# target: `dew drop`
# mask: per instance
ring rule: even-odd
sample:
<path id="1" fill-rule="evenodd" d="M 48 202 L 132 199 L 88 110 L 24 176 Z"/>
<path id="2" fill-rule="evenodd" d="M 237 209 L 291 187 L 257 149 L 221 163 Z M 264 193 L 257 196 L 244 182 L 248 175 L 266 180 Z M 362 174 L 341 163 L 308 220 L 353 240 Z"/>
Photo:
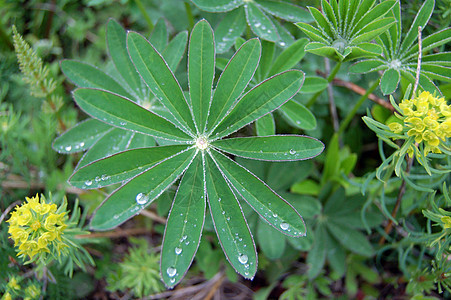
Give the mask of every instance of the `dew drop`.
<path id="1" fill-rule="evenodd" d="M 289 228 L 289 224 L 285 223 L 281 223 L 280 226 L 281 229 L 283 230 L 287 230 Z"/>
<path id="2" fill-rule="evenodd" d="M 67 151 L 71 151 L 72 147 L 70 146 L 66 146 L 65 149 Z"/>
<path id="3" fill-rule="evenodd" d="M 286 47 L 286 43 L 284 42 L 279 42 L 280 46 L 284 47 L 285 45 Z"/>
<path id="4" fill-rule="evenodd" d="M 175 251 L 176 255 L 180 255 L 182 253 L 182 249 L 177 247 L 176 246 Z"/>
<path id="5" fill-rule="evenodd" d="M 230 221 L 230 217 L 227 217 L 226 220 L 229 221 Z"/>
<path id="6" fill-rule="evenodd" d="M 83 142 L 82 142 L 78 145 L 81 147 L 82 147 L 86 144 Z"/>
<path id="7" fill-rule="evenodd" d="M 170 279 L 170 283 L 175 283 L 175 278 L 171 278 L 173 279 Z"/>
<path id="8" fill-rule="evenodd" d="M 273 216 L 274 218 L 278 217 L 278 215 L 274 213 Z"/>
<path id="9" fill-rule="evenodd" d="M 244 254 L 240 255 L 239 255 L 238 259 L 240 263 L 244 265 L 245 264 L 248 262 L 248 256 Z"/>
<path id="10" fill-rule="evenodd" d="M 137 204 L 142 205 L 147 203 L 148 199 L 148 198 L 145 194 L 141 193 L 140 193 L 138 194 L 137 194 L 135 199 L 136 199 Z"/>
<path id="11" fill-rule="evenodd" d="M 168 276 L 172 278 L 173 277 L 176 275 L 177 271 L 175 268 L 171 267 L 170 267 L 166 269 Z"/>
<path id="12" fill-rule="evenodd" d="M 113 217 L 114 219 L 118 219 L 120 217 L 118 215 L 114 215 Z"/>
<path id="13" fill-rule="evenodd" d="M 92 184 L 92 180 L 88 180 L 86 181 L 85 182 L 86 187 L 87 186 L 91 186 Z"/>
<path id="14" fill-rule="evenodd" d="M 247 276 L 249 275 L 249 272 L 246 271 L 244 274 Z"/>
<path id="15" fill-rule="evenodd" d="M 297 153 L 296 152 L 294 149 L 290 149 L 289 152 L 292 156 L 293 155 Z"/>

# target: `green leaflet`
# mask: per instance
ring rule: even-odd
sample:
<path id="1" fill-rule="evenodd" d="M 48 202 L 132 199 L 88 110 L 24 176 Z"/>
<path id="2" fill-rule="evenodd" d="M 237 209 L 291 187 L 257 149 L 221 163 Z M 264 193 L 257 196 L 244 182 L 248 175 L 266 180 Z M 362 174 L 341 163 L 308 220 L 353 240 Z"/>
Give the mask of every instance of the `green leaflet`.
<path id="1" fill-rule="evenodd" d="M 223 155 L 215 151 L 211 151 L 210 155 L 226 178 L 234 188 L 259 215 L 275 228 L 281 232 L 289 236 L 301 236 L 305 235 L 306 229 L 302 218 L 293 207 L 273 191 L 263 182 L 247 170 Z"/>
<path id="2" fill-rule="evenodd" d="M 247 2 L 244 6 L 247 20 L 253 32 L 258 36 L 265 40 L 271 41 L 275 42 L 279 40 L 279 36 L 277 30 L 272 22 L 257 5 L 253 2 Z"/>
<path id="3" fill-rule="evenodd" d="M 275 135 L 275 123 L 274 119 L 273 114 L 270 113 L 257 120 L 255 123 L 256 127 L 256 132 L 258 136 L 262 136 Z"/>
<path id="4" fill-rule="evenodd" d="M 212 143 L 212 146 L 229 153 L 240 156 L 253 159 L 272 161 L 288 161 L 309 159 L 318 155 L 323 151 L 324 147 L 323 143 L 315 139 L 310 137 L 291 135 L 274 135 L 276 136 L 258 137 L 250 137 L 234 138 L 219 140 Z"/>
<path id="5" fill-rule="evenodd" d="M 74 91 L 74 99 L 81 109 L 83 109 L 86 113 L 99 120 L 110 124 L 114 126 L 123 128 L 129 130 L 136 131 L 156 137 L 166 139 L 184 141 L 192 139 L 188 135 L 178 129 L 175 125 L 134 103 L 117 95 L 102 90 L 81 88 Z"/>
<path id="6" fill-rule="evenodd" d="M 175 145 L 173 146 L 165 146 L 146 148 L 142 148 L 130 150 L 123 152 L 98 160 L 79 169 L 73 174 L 69 180 L 70 184 L 78 188 L 87 189 L 99 188 L 124 181 L 146 171 L 158 163 L 187 149 L 187 145 Z"/>
<path id="7" fill-rule="evenodd" d="M 280 258 L 284 254 L 286 245 L 285 240 L 285 236 L 271 226 L 265 222 L 259 221 L 257 227 L 257 234 L 258 244 L 260 249 L 265 255 L 265 256 L 271 260 L 275 260 Z"/>
<path id="8" fill-rule="evenodd" d="M 241 208 L 235 195 L 230 188 L 211 158 L 207 154 L 206 159 L 206 185 L 208 196 L 208 201 L 212 218 L 219 241 L 227 259 L 236 271 L 246 278 L 251 279 L 254 277 L 257 270 L 257 255 L 255 245 Z"/>
<path id="9" fill-rule="evenodd" d="M 165 60 L 172 71 L 175 72 L 184 54 L 188 38 L 188 31 L 182 31 L 176 35 L 166 47 L 162 54 Z"/>
<path id="10" fill-rule="evenodd" d="M 304 73 L 297 70 L 290 70 L 272 77 L 256 86 L 242 97 L 236 105 L 212 133 L 214 138 L 221 138 L 227 136 L 268 113 L 278 108 L 296 94 L 302 86 L 304 78 Z"/>
<path id="11" fill-rule="evenodd" d="M 149 88 L 155 96 L 169 111 L 173 115 L 173 119 L 186 132 L 195 133 L 196 131 L 189 107 L 179 84 L 163 58 L 149 42 L 142 36 L 134 31 L 127 34 L 127 45 L 130 56 L 137 70 Z"/>
<path id="12" fill-rule="evenodd" d="M 184 276 L 191 264 L 197 251 L 199 245 L 203 227 L 205 215 L 206 201 L 204 170 L 202 160 L 202 155 L 197 155 L 196 157 L 184 174 L 173 202 L 171 210 L 167 221 L 161 253 L 161 275 L 167 287 L 171 287 L 177 284 Z"/>
<path id="13" fill-rule="evenodd" d="M 279 110 L 282 114 L 289 122 L 293 126 L 300 129 L 304 129 L 308 130 L 316 128 L 317 124 L 316 119 L 311 111 L 301 104 L 293 100 L 291 100 L 284 103 Z"/>
<path id="14" fill-rule="evenodd" d="M 211 132 L 214 127 L 225 117 L 228 111 L 237 98 L 241 95 L 244 90 L 253 76 L 257 67 L 261 50 L 259 39 L 251 39 L 241 46 L 229 62 L 220 77 L 217 84 L 215 92 L 213 96 L 210 108 L 210 113 L 208 117 L 206 132 Z"/>
<path id="15" fill-rule="evenodd" d="M 304 51 L 305 46 L 308 42 L 308 40 L 304 38 L 305 39 L 300 39 L 295 42 L 284 50 L 277 58 L 270 69 L 269 74 L 271 76 L 281 72 L 286 71 L 291 68 L 295 66 L 305 55 L 305 49 Z"/>
<path id="16" fill-rule="evenodd" d="M 304 9 L 298 6 L 296 6 L 286 2 L 267 0 L 258 0 L 256 3 L 264 10 L 273 15 L 286 20 L 290 22 L 298 22 L 302 21 L 311 23 L 312 19 L 309 13 Z"/>
<path id="17" fill-rule="evenodd" d="M 190 164 L 197 152 L 193 149 L 180 153 L 163 161 L 141 174 L 133 178 L 115 191 L 98 207 L 90 224 L 91 228 L 97 230 L 107 230 L 116 227 L 129 219 L 152 202 L 166 190 L 184 171 Z"/>
<path id="18" fill-rule="evenodd" d="M 243 4 L 244 0 L 217 0 L 213 1 L 209 0 L 191 0 L 193 3 L 201 9 L 210 12 L 224 12 L 232 10 L 239 6 Z"/>
<path id="19" fill-rule="evenodd" d="M 384 73 L 381 79 L 380 83 L 381 89 L 384 95 L 392 94 L 396 89 L 399 83 L 400 79 L 400 73 L 398 70 L 392 69 L 387 69 Z"/>
<path id="20" fill-rule="evenodd" d="M 230 49 L 234 44 L 236 39 L 241 36 L 246 27 L 245 15 L 243 9 L 236 9 L 226 14 L 216 28 L 214 33 L 215 39 L 215 47 L 217 53 L 223 53 Z"/>
<path id="21" fill-rule="evenodd" d="M 62 135 L 55 139 L 52 145 L 53 149 L 61 153 L 73 153 L 81 151 L 88 149 L 112 127 L 102 122 L 90 118 L 79 123 L 73 127 L 62 134 Z"/>
<path id="22" fill-rule="evenodd" d="M 205 126 L 207 120 L 211 97 L 215 65 L 215 55 L 212 29 L 206 20 L 202 20 L 196 24 L 191 34 L 189 47 L 188 70 L 189 87 L 190 101 L 194 117 L 195 124 L 197 125 L 197 134 L 204 132 Z"/>

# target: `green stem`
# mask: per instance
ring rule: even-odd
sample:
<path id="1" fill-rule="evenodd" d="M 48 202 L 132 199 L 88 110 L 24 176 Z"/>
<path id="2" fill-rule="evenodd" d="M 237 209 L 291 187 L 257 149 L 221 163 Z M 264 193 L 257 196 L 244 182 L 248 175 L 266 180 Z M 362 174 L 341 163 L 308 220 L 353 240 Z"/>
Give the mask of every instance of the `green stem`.
<path id="1" fill-rule="evenodd" d="M 192 12 L 191 7 L 188 1 L 186 1 L 184 2 L 187 18 L 188 18 L 189 26 L 189 31 L 191 31 L 193 29 L 194 25 L 194 18 Z"/>
<path id="2" fill-rule="evenodd" d="M 341 62 L 338 62 L 332 70 L 328 77 L 327 76 L 327 80 L 329 83 L 330 84 L 335 77 L 339 70 L 342 64 Z M 316 101 L 323 91 L 319 91 L 310 99 L 306 105 L 307 108 L 310 108 Z"/>
<path id="3" fill-rule="evenodd" d="M 152 31 L 154 27 L 153 23 L 150 17 L 141 1 L 142 0 L 135 0 L 136 3 L 141 13 L 144 17 L 149 28 L 149 31 Z"/>
<path id="4" fill-rule="evenodd" d="M 372 92 L 378 87 L 380 80 L 379 78 L 366 92 L 365 94 L 361 96 L 359 100 L 357 101 L 352 109 L 348 114 L 344 120 L 340 125 L 338 132 L 339 135 L 341 135 L 347 127 L 355 115 L 357 111 Z"/>

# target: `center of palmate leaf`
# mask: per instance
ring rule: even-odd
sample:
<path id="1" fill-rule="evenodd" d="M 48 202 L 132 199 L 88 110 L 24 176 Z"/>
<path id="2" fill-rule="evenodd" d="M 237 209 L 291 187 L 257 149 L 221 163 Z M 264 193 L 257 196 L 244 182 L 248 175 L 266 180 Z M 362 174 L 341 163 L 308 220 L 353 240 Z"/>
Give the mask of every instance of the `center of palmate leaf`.
<path id="1" fill-rule="evenodd" d="M 200 150 L 204 150 L 208 148 L 209 144 L 207 138 L 203 136 L 201 136 L 196 139 L 196 147 Z"/>
<path id="2" fill-rule="evenodd" d="M 396 70 L 400 69 L 400 68 L 402 64 L 400 60 L 399 59 L 395 59 L 390 62 L 390 67 Z"/>
<path id="3" fill-rule="evenodd" d="M 345 39 L 339 38 L 332 43 L 332 47 L 339 51 L 342 54 L 347 46 L 347 41 Z"/>

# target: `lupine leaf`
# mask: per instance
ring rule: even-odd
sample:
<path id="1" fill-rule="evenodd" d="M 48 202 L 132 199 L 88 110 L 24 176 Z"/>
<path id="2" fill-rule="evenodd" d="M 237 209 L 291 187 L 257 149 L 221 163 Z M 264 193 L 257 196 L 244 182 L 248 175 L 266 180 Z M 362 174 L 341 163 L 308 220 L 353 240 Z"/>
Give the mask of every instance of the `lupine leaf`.
<path id="1" fill-rule="evenodd" d="M 263 182 L 247 170 L 222 154 L 215 151 L 211 151 L 212 158 L 214 159 L 218 167 L 227 179 L 235 189 L 255 211 L 271 225 L 281 232 L 289 236 L 301 236 L 305 235 L 306 229 L 302 218 L 293 207 L 272 190 Z"/>
<path id="2" fill-rule="evenodd" d="M 358 58 L 371 57 L 380 56 L 382 53 L 382 47 L 376 44 L 370 43 L 359 43 L 359 45 L 354 47 L 350 47 L 351 51 L 352 50 L 351 54 L 347 56 L 347 60 L 354 60 Z"/>
<path id="3" fill-rule="evenodd" d="M 309 130 L 316 128 L 317 124 L 316 119 L 310 110 L 309 110 L 303 105 L 295 101 L 291 100 L 282 105 L 280 111 L 284 116 L 294 127 L 302 129 Z"/>
<path id="4" fill-rule="evenodd" d="M 155 25 L 151 34 L 149 38 L 149 40 L 158 52 L 162 53 L 162 52 L 166 47 L 168 43 L 168 36 L 167 27 L 164 19 L 160 18 Z"/>
<path id="5" fill-rule="evenodd" d="M 331 26 L 332 26 L 324 16 L 319 10 L 313 7 L 308 7 L 308 8 L 316 23 L 318 28 L 319 28 L 323 31 L 326 36 L 334 36 L 333 30 Z"/>
<path id="6" fill-rule="evenodd" d="M 262 42 L 261 55 L 261 59 L 257 70 L 256 77 L 257 77 L 262 80 L 267 78 L 268 73 L 273 61 L 275 49 L 275 43 L 263 40 Z"/>
<path id="7" fill-rule="evenodd" d="M 276 136 L 256 137 L 242 137 L 218 140 L 211 143 L 213 146 L 223 151 L 239 156 L 252 159 L 272 161 L 288 161 L 309 159 L 318 155 L 323 151 L 324 147 L 323 143 L 313 138 L 304 136 L 292 135 L 274 135 Z"/>
<path id="8" fill-rule="evenodd" d="M 224 12 L 232 10 L 242 5 L 244 1 L 242 0 L 217 0 L 213 1 L 209 0 L 191 0 L 196 6 L 205 11 L 212 12 Z"/>
<path id="9" fill-rule="evenodd" d="M 117 95 L 101 90 L 93 89 L 79 88 L 73 92 L 75 101 L 81 109 L 91 116 L 109 124 L 129 130 L 136 131 L 156 137 L 165 139 L 186 141 L 191 139 L 189 136 L 177 128 L 173 124 L 132 102 Z"/>
<path id="10" fill-rule="evenodd" d="M 226 115 L 231 106 L 244 90 L 253 76 L 257 67 L 260 56 L 261 47 L 258 39 L 251 39 L 241 46 L 240 48 L 231 59 L 224 70 L 219 79 L 213 96 L 207 123 L 207 131 L 211 131 Z"/>
<path id="11" fill-rule="evenodd" d="M 269 74 L 271 76 L 281 72 L 286 71 L 291 68 L 295 66 L 305 55 L 305 49 L 304 51 L 305 46 L 308 42 L 308 39 L 302 38 L 293 43 L 293 44 L 284 50 L 277 58 L 271 68 Z"/>
<path id="12" fill-rule="evenodd" d="M 184 171 L 190 164 L 196 154 L 196 150 L 192 149 L 181 153 L 165 160 L 161 162 L 145 172 L 133 178 L 115 191 L 98 207 L 90 224 L 91 228 L 97 230 L 107 230 L 116 227 L 135 215 L 141 210 L 148 205 L 164 192 Z"/>
<path id="13" fill-rule="evenodd" d="M 89 118 L 89 119 L 79 123 L 70 129 L 65 132 L 54 141 L 52 145 L 53 149 L 61 153 L 73 153 L 81 151 L 88 149 L 109 130 L 112 128 L 109 125 L 94 119 Z"/>
<path id="14" fill-rule="evenodd" d="M 215 35 L 215 45 L 217 53 L 223 53 L 230 49 L 230 47 L 234 45 L 236 39 L 241 36 L 246 27 L 246 25 L 244 9 L 240 8 L 227 13 L 218 25 L 215 30 L 214 37 Z"/>
<path id="15" fill-rule="evenodd" d="M 422 57 L 422 62 L 425 63 L 437 63 L 443 66 L 451 67 L 451 52 L 441 52 L 443 53 L 438 53 L 434 54 L 426 55 Z"/>
<path id="16" fill-rule="evenodd" d="M 349 71 L 353 73 L 367 73 L 375 71 L 382 70 L 384 67 L 384 62 L 378 59 L 367 59 L 369 60 L 365 60 L 357 62 L 350 66 Z"/>
<path id="17" fill-rule="evenodd" d="M 247 2 L 244 7 L 245 7 L 246 18 L 253 32 L 258 36 L 265 40 L 271 41 L 275 42 L 279 40 L 279 37 L 276 29 L 272 21 L 265 14 L 255 3 L 251 2 Z"/>
<path id="18" fill-rule="evenodd" d="M 129 32 L 127 36 L 127 45 L 130 56 L 137 70 L 152 92 L 174 117 L 174 121 L 186 131 L 188 130 L 192 133 L 196 132 L 188 104 L 183 94 L 181 87 L 161 55 L 156 50 L 143 36 L 135 32 Z"/>
<path id="19" fill-rule="evenodd" d="M 304 82 L 303 86 L 301 88 L 300 93 L 315 93 L 323 90 L 328 87 L 328 82 L 325 78 L 316 76 L 306 76 Z M 290 102 L 289 100 L 287 103 Z"/>
<path id="20" fill-rule="evenodd" d="M 126 97 L 130 99 L 134 99 L 118 82 L 108 75 L 99 69 L 86 63 L 80 62 L 73 60 L 63 60 L 61 63 L 61 68 L 65 76 L 76 85 L 79 87 L 94 88 L 103 89 L 120 95 Z"/>
<path id="21" fill-rule="evenodd" d="M 327 248 L 326 247 L 326 240 L 325 242 L 327 232 L 324 224 L 319 224 L 316 229 L 314 234 L 315 238 L 312 249 L 309 252 L 307 258 L 308 271 L 307 274 L 308 278 L 315 278 L 320 272 L 325 264 Z M 330 2 L 335 1 L 333 0 Z"/>
<path id="22" fill-rule="evenodd" d="M 330 4 L 326 0 L 322 0 L 321 3 L 322 10 L 327 18 L 329 22 L 329 23 L 333 25 L 333 28 L 337 28 L 337 17 L 334 13 Z"/>
<path id="23" fill-rule="evenodd" d="M 295 25 L 301 29 L 308 37 L 314 41 L 318 41 L 325 44 L 329 44 L 329 42 L 330 38 L 326 36 L 319 30 L 311 25 L 303 23 L 296 23 Z"/>
<path id="24" fill-rule="evenodd" d="M 311 15 L 304 9 L 298 6 L 296 6 L 286 2 L 275 1 L 269 0 L 257 0 L 256 2 L 259 6 L 272 15 L 286 20 L 290 22 L 311 22 L 312 20 Z"/>
<path id="25" fill-rule="evenodd" d="M 129 56 L 127 52 L 126 43 L 126 33 L 119 23 L 113 19 L 110 19 L 107 25 L 107 30 L 106 34 L 109 54 L 117 70 L 130 89 L 130 92 L 135 95 L 139 98 L 142 93 L 142 89 L 145 88 L 139 75 L 132 63 Z"/>
<path id="26" fill-rule="evenodd" d="M 391 68 L 386 70 L 381 78 L 381 82 L 380 83 L 381 89 L 384 95 L 392 94 L 396 89 L 399 83 L 400 79 L 400 72 L 397 70 Z"/>
<path id="27" fill-rule="evenodd" d="M 222 248 L 228 260 L 235 270 L 245 278 L 252 279 L 255 275 L 257 268 L 257 255 L 254 242 L 240 206 L 234 194 L 231 190 L 215 164 L 208 155 L 206 158 L 206 182 L 210 211 L 218 238 Z"/>
<path id="28" fill-rule="evenodd" d="M 165 230 L 161 253 L 161 276 L 167 287 L 171 287 L 177 284 L 184 276 L 191 264 L 197 251 L 200 241 L 205 217 L 206 201 L 206 197 L 204 171 L 201 155 L 197 155 L 183 176 L 178 189 L 171 208 Z"/>
<path id="29" fill-rule="evenodd" d="M 278 108 L 296 94 L 302 86 L 304 78 L 304 73 L 296 70 L 291 70 L 274 76 L 256 86 L 241 98 L 241 99 L 213 132 L 214 138 L 220 138 L 228 135 L 238 130 L 248 124 L 270 112 Z"/>
<path id="30" fill-rule="evenodd" d="M 271 226 L 264 222 L 260 220 L 257 225 L 257 238 L 259 247 L 261 251 L 265 256 L 271 260 L 275 260 L 281 258 L 285 251 L 286 244 L 285 240 L 285 236 Z"/>
<path id="31" fill-rule="evenodd" d="M 162 54 L 165 60 L 170 68 L 173 72 L 176 70 L 178 65 L 183 57 L 186 47 L 188 36 L 188 31 L 182 31 L 175 36 L 168 45 L 165 49 Z"/>
<path id="32" fill-rule="evenodd" d="M 422 49 L 423 53 L 450 42 L 451 40 L 451 27 L 449 27 L 434 33 L 422 39 Z M 419 51 L 418 43 L 416 43 L 401 57 L 405 59 L 416 58 L 418 55 L 418 49 Z"/>
<path id="33" fill-rule="evenodd" d="M 435 4 L 435 0 L 426 0 L 421 7 L 416 16 L 412 24 L 402 42 L 400 48 L 400 53 L 402 53 L 408 49 L 414 42 L 418 36 L 418 28 L 420 25 L 423 29 L 425 25 L 426 25 L 430 18 L 432 14 Z"/>
<path id="34" fill-rule="evenodd" d="M 354 35 L 352 40 L 353 44 L 357 44 L 363 42 L 369 41 L 376 37 L 382 32 L 386 31 L 389 27 L 393 25 L 395 22 L 394 18 L 383 18 L 372 22 L 359 31 Z"/>
<path id="35" fill-rule="evenodd" d="M 199 133 L 203 133 L 207 119 L 211 97 L 212 87 L 214 76 L 215 55 L 213 37 L 213 32 L 207 21 L 203 20 L 196 24 L 192 31 L 189 46 L 188 72 L 190 100 L 195 122 Z"/>
<path id="36" fill-rule="evenodd" d="M 392 9 L 396 2 L 397 1 L 384 1 L 372 8 L 371 9 L 371 10 L 366 13 L 364 17 L 360 19 L 358 23 L 354 26 L 352 30 L 351 35 L 353 35 L 357 33 L 372 22 L 383 17 Z"/>
<path id="37" fill-rule="evenodd" d="M 122 152 L 101 159 L 93 162 L 79 169 L 73 174 L 69 180 L 70 184 L 76 187 L 84 189 L 90 189 L 99 188 L 124 181 L 146 171 L 158 163 L 187 149 L 187 145 L 176 145 L 172 146 L 162 146 L 156 147 L 135 149 Z"/>
<path id="38" fill-rule="evenodd" d="M 365 256 L 371 256 L 373 253 L 373 249 L 371 245 L 362 233 L 350 227 L 344 223 L 337 223 L 331 220 L 326 223 L 328 231 L 335 237 L 342 246 L 355 253 Z"/>

